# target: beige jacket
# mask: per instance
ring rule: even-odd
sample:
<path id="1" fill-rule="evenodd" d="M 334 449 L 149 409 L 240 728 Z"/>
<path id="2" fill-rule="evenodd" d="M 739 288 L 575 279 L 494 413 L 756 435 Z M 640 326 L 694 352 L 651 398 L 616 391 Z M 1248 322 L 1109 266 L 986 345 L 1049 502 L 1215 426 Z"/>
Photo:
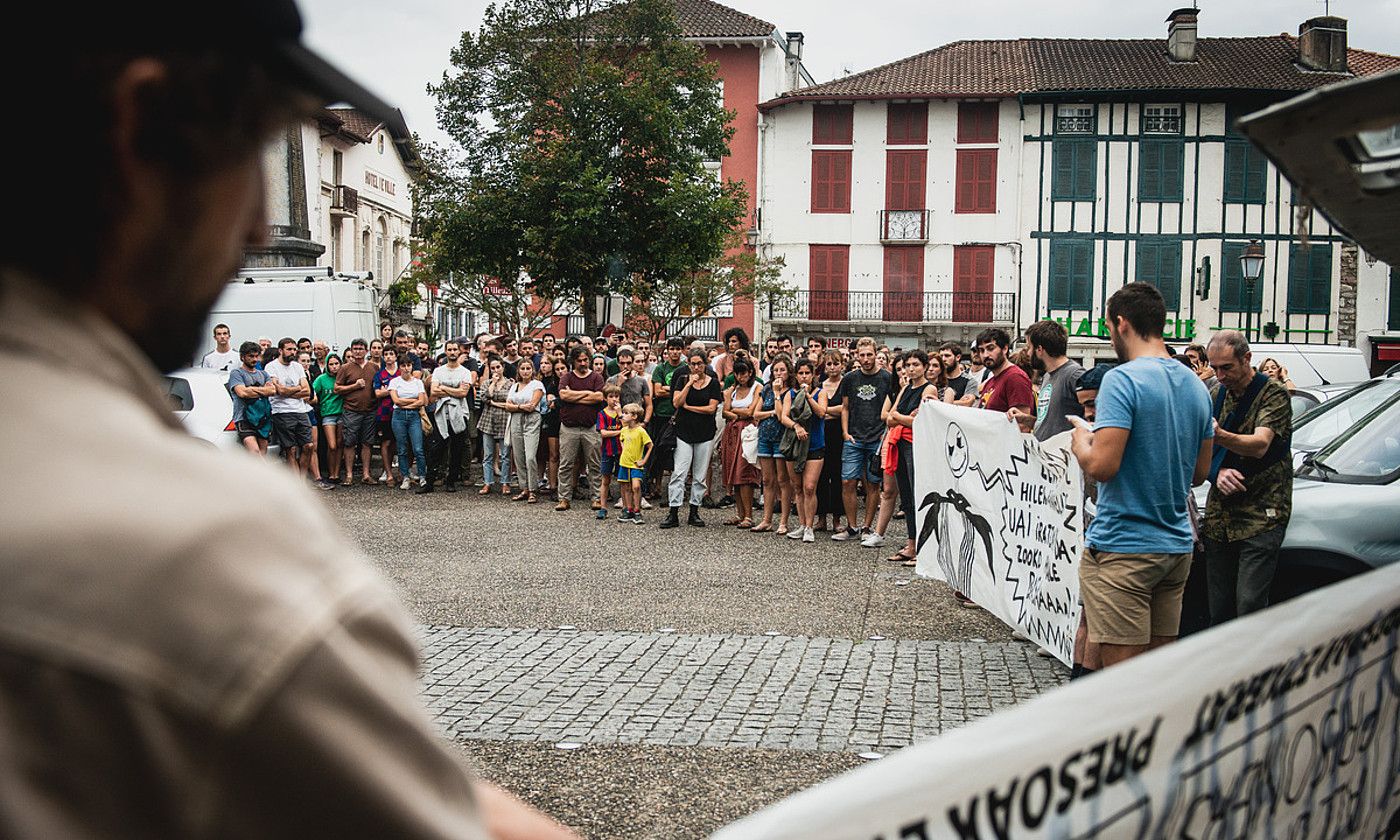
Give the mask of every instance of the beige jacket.
<path id="1" fill-rule="evenodd" d="M 193 837 L 482 838 L 468 773 L 436 731 L 417 696 L 416 653 L 409 620 L 381 580 L 341 534 L 309 491 L 278 466 L 209 447 L 184 434 L 166 406 L 160 378 L 137 348 L 105 320 L 14 276 L 0 278 L 0 473 L 6 489 L 0 511 L 0 838 Z"/>

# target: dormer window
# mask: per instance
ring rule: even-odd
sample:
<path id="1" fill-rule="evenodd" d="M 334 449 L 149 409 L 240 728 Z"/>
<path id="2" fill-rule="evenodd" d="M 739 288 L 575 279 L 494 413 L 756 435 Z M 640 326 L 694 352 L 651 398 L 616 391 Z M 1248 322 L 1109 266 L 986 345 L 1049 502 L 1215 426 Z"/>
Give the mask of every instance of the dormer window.
<path id="1" fill-rule="evenodd" d="M 1182 130 L 1181 105 L 1171 105 L 1145 105 L 1142 114 L 1142 134 L 1180 134 Z"/>
<path id="2" fill-rule="evenodd" d="M 1094 133 L 1094 110 L 1092 105 L 1057 105 L 1055 113 L 1055 133 L 1062 135 L 1088 135 Z"/>

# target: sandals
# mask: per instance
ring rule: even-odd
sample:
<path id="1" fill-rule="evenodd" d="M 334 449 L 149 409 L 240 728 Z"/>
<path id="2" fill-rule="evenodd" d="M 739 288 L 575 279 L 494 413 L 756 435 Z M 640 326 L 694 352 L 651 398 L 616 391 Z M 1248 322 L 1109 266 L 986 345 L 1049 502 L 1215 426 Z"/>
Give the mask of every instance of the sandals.
<path id="1" fill-rule="evenodd" d="M 478 495 L 485 496 L 491 494 L 492 488 L 490 484 L 486 484 L 478 491 Z"/>
<path id="2" fill-rule="evenodd" d="M 902 550 L 889 557 L 885 558 L 888 562 L 902 562 L 907 564 L 915 562 L 917 559 L 906 554 Z"/>
<path id="3" fill-rule="evenodd" d="M 754 526 L 749 528 L 750 532 L 757 533 L 764 533 L 773 531 L 772 525 L 768 523 L 765 523 L 760 525 Z"/>
<path id="4" fill-rule="evenodd" d="M 515 502 L 525 501 L 533 497 L 533 494 L 527 491 L 523 491 L 511 498 Z"/>
<path id="5" fill-rule="evenodd" d="M 529 493 L 526 499 L 527 504 L 536 504 L 539 500 L 535 493 Z"/>
<path id="6" fill-rule="evenodd" d="M 739 526 L 743 520 L 740 516 L 734 516 L 724 522 L 724 525 L 729 526 Z"/>
<path id="7" fill-rule="evenodd" d="M 790 529 L 784 524 L 777 527 L 774 532 L 780 536 L 785 536 L 790 533 Z"/>
<path id="8" fill-rule="evenodd" d="M 743 518 L 735 525 L 741 529 L 751 529 L 754 523 L 751 518 Z"/>

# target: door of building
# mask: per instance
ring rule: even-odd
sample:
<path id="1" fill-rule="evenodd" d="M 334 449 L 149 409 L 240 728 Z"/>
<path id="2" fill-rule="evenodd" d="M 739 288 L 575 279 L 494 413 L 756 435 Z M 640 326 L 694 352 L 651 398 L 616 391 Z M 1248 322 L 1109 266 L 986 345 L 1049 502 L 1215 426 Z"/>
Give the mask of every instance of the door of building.
<path id="1" fill-rule="evenodd" d="M 954 247 L 954 283 L 952 312 L 954 322 L 975 323 L 990 323 L 993 315 L 994 258 L 995 246 L 969 245 Z"/>

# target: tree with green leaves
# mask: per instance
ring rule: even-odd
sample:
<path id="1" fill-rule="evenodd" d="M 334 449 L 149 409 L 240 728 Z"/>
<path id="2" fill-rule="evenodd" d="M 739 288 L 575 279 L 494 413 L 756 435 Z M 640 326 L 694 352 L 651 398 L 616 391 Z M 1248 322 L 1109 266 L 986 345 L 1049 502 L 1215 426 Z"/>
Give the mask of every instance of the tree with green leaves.
<path id="1" fill-rule="evenodd" d="M 464 32 L 440 84 L 428 86 L 438 102 L 438 120 L 457 148 L 430 150 L 418 195 L 421 229 L 429 246 L 425 268 L 437 277 L 479 275 L 513 283 L 524 274 L 532 297 L 580 302 L 591 329 L 597 327 L 596 296 L 672 288 L 721 258 L 730 235 L 746 218 L 746 194 L 741 183 L 717 180 L 704 164 L 727 154 L 733 113 L 724 109 L 715 68 L 696 45 L 683 42 L 671 0 L 509 0 L 489 7 L 479 32 Z"/>

